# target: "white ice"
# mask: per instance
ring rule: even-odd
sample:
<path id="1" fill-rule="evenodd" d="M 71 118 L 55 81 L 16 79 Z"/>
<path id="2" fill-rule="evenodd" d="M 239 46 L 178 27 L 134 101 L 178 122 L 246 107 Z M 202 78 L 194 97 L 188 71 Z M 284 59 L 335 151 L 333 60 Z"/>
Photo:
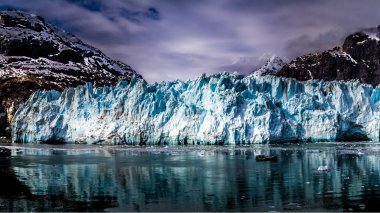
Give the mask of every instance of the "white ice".
<path id="1" fill-rule="evenodd" d="M 94 88 L 92 84 L 67 89 L 62 93 L 54 91 L 37 91 L 30 98 L 16 113 L 12 122 L 12 138 L 14 142 L 36 143 L 59 141 L 68 143 L 137 144 L 239 144 L 302 141 L 333 141 L 349 139 L 379 141 L 380 117 L 380 87 L 374 87 L 354 81 L 347 82 L 339 81 L 328 82 L 316 80 L 304 82 L 274 76 L 244 77 L 234 74 L 222 73 L 209 76 L 203 75 L 197 79 L 185 82 L 179 81 L 148 84 L 137 78 L 133 78 L 130 83 L 123 81 L 114 87 Z"/>

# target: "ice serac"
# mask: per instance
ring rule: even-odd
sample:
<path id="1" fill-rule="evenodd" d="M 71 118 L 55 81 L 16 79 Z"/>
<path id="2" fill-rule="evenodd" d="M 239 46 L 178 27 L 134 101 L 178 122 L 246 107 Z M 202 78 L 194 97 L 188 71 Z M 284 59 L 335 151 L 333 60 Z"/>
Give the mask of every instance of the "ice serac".
<path id="1" fill-rule="evenodd" d="M 95 88 L 92 84 L 67 89 L 62 93 L 55 91 L 36 91 L 25 104 L 16 112 L 12 122 L 12 137 L 14 142 L 35 143 L 48 142 L 122 144 L 243 144 L 300 141 L 379 140 L 380 118 L 380 88 L 354 81 L 345 82 L 341 81 L 326 82 L 319 80 L 311 80 L 302 82 L 292 79 L 273 76 L 253 77 L 248 78 L 233 74 L 223 73 L 209 76 L 203 75 L 195 80 L 185 82 L 179 81 L 149 84 L 138 78 L 133 78 L 129 83 L 123 81 L 114 87 Z"/>

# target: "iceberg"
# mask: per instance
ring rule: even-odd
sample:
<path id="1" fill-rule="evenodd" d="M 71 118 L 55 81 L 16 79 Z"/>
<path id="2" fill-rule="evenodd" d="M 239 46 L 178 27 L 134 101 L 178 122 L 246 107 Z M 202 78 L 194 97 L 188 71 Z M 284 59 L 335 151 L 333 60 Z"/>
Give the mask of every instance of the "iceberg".
<path id="1" fill-rule="evenodd" d="M 294 79 L 273 76 L 245 77 L 235 74 L 219 73 L 207 76 L 203 75 L 195 80 L 183 81 L 173 81 L 150 84 L 134 76 L 129 82 L 121 81 L 114 87 L 96 88 L 90 83 L 74 88 L 69 88 L 61 93 L 56 91 L 37 91 L 18 109 L 12 120 L 12 142 L 31 143 L 45 143 L 52 142 L 98 144 L 138 144 L 142 145 L 189 144 L 243 144 L 289 142 L 344 141 L 351 140 L 364 141 L 379 141 L 380 117 L 380 88 L 354 81 L 334 81 L 312 80 L 301 82 Z"/>

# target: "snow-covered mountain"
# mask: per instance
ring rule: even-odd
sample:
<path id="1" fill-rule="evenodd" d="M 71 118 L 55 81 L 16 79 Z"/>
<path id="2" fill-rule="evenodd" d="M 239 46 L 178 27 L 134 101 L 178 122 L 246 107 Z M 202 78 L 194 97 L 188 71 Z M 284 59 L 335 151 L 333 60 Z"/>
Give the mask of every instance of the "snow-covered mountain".
<path id="1" fill-rule="evenodd" d="M 259 69 L 255 71 L 248 75 L 250 77 L 256 77 L 268 75 L 274 75 L 286 64 L 283 59 L 277 56 L 271 56 L 265 64 Z"/>
<path id="2" fill-rule="evenodd" d="M 119 80 L 129 80 L 133 74 L 139 77 L 131 67 L 119 61 L 112 60 L 99 50 L 84 43 L 71 34 L 58 29 L 47 23 L 42 17 L 18 11 L 0 11 L 0 135 L 7 122 L 6 112 L 14 111 L 12 107 L 24 102 L 33 91 L 44 89 L 54 89 L 60 91 L 69 86 L 75 86 L 83 84 L 87 82 L 92 82 L 97 86 L 112 85 L 116 84 Z"/>
<path id="3" fill-rule="evenodd" d="M 295 78 L 302 81 L 312 79 L 321 79 L 330 81 L 335 80 L 343 80 L 347 81 L 357 79 L 361 82 L 374 85 L 374 86 L 380 84 L 380 27 L 369 29 L 349 35 L 345 40 L 342 47 L 336 47 L 330 50 L 319 53 L 308 54 L 297 58 L 284 66 L 280 71 L 275 74 L 278 76 Z"/>
<path id="4" fill-rule="evenodd" d="M 379 141 L 380 133 L 380 86 L 374 88 L 370 85 L 362 84 L 357 81 L 331 81 L 313 80 L 302 82 L 292 79 L 269 75 L 257 78 L 224 73 L 208 76 L 204 75 L 195 80 L 185 82 L 177 81 L 157 84 L 148 84 L 141 79 L 133 78 L 130 83 L 121 81 L 116 87 L 95 88 L 92 84 L 66 89 L 63 93 L 55 91 L 37 91 L 16 113 L 12 123 L 12 138 L 14 142 L 39 143 L 57 141 L 72 143 L 141 144 L 238 144 L 301 141 L 369 140 Z"/>

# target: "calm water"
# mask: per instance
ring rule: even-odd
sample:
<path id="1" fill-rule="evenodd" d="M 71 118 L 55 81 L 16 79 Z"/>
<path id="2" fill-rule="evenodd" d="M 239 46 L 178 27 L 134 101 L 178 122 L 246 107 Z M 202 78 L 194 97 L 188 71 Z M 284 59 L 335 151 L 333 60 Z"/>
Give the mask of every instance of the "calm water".
<path id="1" fill-rule="evenodd" d="M 94 146 L 64 145 L 57 146 L 43 145 L 28 145 L 6 146 L 12 149 L 12 157 L 0 160 L 0 211 L 7 211 L 282 211 L 286 210 L 311 211 L 329 210 L 346 211 L 380 211 L 380 144 L 351 143 L 317 144 L 232 147 L 222 146 L 209 146 L 205 147 L 185 146 L 162 147 Z M 256 162 L 254 157 L 258 154 L 278 155 L 278 162 Z M 318 166 L 329 166 L 330 171 L 318 172 Z"/>

